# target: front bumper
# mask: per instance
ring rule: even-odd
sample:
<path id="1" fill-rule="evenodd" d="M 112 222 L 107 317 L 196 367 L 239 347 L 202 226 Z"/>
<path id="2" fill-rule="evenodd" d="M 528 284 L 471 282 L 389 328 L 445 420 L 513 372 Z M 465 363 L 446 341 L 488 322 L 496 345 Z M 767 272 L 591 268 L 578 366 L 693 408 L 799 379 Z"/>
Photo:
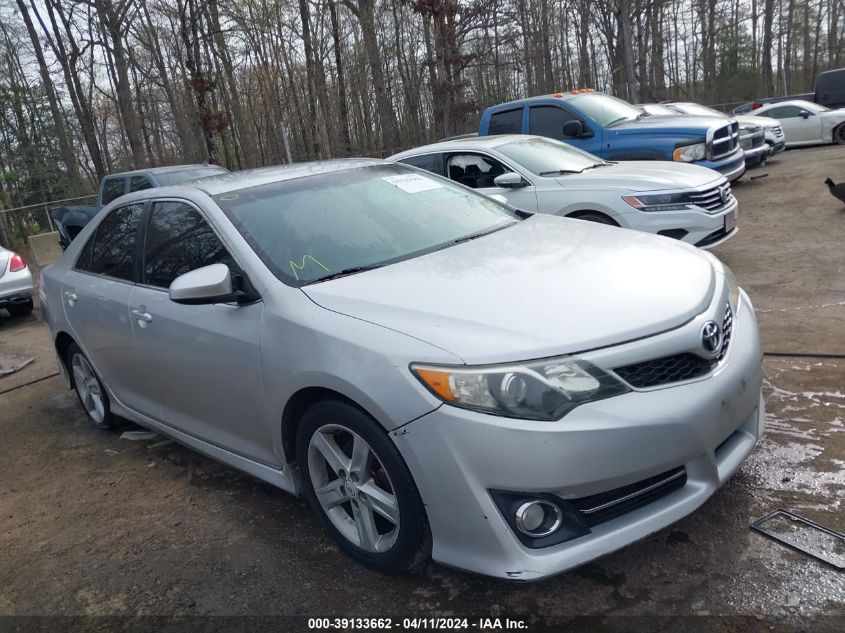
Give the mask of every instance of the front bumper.
<path id="1" fill-rule="evenodd" d="M 746 168 L 749 169 L 761 165 L 770 154 L 768 145 L 764 143 L 760 146 L 744 150 L 745 162 Z"/>
<path id="2" fill-rule="evenodd" d="M 719 172 L 726 177 L 729 182 L 733 182 L 743 174 L 746 168 L 744 155 L 742 150 L 738 149 L 736 152 L 725 158 L 717 161 L 705 160 L 695 162 L 694 164 L 712 169 Z"/>
<path id="3" fill-rule="evenodd" d="M 391 433 L 412 473 L 427 511 L 433 537 L 433 559 L 444 564 L 495 577 L 519 580 L 536 580 L 579 566 L 664 528 L 700 507 L 739 467 L 763 432 L 765 415 L 762 397 L 761 351 L 753 309 L 743 292 L 731 344 L 723 362 L 707 377 L 666 387 L 641 390 L 580 407 L 557 422 L 539 422 L 501 418 L 445 406 Z M 494 490 L 555 495 L 563 499 L 575 499 L 613 490 L 682 467 L 686 468 L 686 484 L 651 502 L 593 527 L 588 535 L 536 550 L 522 544 L 504 519 L 489 491 Z M 601 366 L 609 354 L 640 354 L 645 347 L 700 334 L 701 316 L 674 332 L 581 356 Z"/>
<path id="4" fill-rule="evenodd" d="M 697 210 L 697 207 L 676 211 L 646 211 L 632 210 L 618 219 L 623 227 L 654 233 L 679 240 L 705 249 L 714 247 L 736 234 L 736 228 L 726 232 L 726 216 L 731 215 L 738 216 L 738 202 L 735 197 L 731 197 L 730 201 L 714 213 L 710 213 L 703 209 Z"/>

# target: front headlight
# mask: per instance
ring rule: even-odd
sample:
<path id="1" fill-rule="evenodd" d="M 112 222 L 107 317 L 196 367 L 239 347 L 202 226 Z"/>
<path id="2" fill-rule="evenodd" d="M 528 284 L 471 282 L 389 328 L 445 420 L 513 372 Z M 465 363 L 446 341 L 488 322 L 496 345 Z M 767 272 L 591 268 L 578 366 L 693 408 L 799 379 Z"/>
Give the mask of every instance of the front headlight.
<path id="1" fill-rule="evenodd" d="M 628 204 L 642 211 L 669 211 L 686 209 L 689 204 L 691 204 L 689 193 L 674 193 L 672 194 L 634 195 L 623 196 L 623 200 Z"/>
<path id="2" fill-rule="evenodd" d="M 673 160 L 683 162 L 692 162 L 702 160 L 706 157 L 706 143 L 697 143 L 695 144 L 678 147 L 673 151 Z"/>
<path id="3" fill-rule="evenodd" d="M 729 304 L 734 315 L 736 315 L 738 311 L 739 301 L 740 287 L 733 273 L 729 267 L 723 263 L 722 264 L 725 279 L 729 293 Z"/>
<path id="4" fill-rule="evenodd" d="M 410 370 L 436 397 L 451 405 L 501 416 L 538 420 L 556 420 L 581 404 L 625 393 L 630 390 L 617 379 L 590 363 L 573 357 L 566 356 L 520 364 L 470 367 L 411 364 Z"/>

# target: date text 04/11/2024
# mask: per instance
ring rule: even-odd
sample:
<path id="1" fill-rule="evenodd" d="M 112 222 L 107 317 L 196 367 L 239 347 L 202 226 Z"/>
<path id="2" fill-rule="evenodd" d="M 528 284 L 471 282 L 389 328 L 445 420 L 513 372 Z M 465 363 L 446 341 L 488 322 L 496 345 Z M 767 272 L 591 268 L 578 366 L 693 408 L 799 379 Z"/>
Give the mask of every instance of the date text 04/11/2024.
<path id="1" fill-rule="evenodd" d="M 385 618 L 308 618 L 308 630 L 349 630 L 353 629 L 364 630 L 468 630 L 488 631 L 503 630 L 525 630 L 529 627 L 525 620 L 517 618 L 484 617 L 478 618 L 444 617 L 414 617 L 401 619 Z"/>

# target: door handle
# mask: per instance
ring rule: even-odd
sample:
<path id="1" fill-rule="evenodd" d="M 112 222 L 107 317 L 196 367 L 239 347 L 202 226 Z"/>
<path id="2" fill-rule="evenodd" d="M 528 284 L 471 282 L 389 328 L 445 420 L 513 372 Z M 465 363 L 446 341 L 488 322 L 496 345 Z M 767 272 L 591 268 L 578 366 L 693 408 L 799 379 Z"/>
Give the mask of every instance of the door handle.
<path id="1" fill-rule="evenodd" d="M 147 312 L 145 306 L 141 306 L 137 309 L 132 309 L 131 314 L 137 319 L 139 324 L 142 328 L 152 321 L 152 315 Z"/>
<path id="2" fill-rule="evenodd" d="M 74 306 L 77 300 L 78 300 L 78 296 L 74 293 L 70 291 L 65 291 L 64 295 L 67 300 L 69 305 Z"/>

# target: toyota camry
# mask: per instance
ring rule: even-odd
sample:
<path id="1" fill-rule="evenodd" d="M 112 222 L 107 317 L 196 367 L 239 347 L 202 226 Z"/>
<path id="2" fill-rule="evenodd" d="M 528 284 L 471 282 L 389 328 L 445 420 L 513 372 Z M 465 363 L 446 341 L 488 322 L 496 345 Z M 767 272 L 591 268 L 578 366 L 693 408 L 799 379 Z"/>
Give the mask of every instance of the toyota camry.
<path id="1" fill-rule="evenodd" d="M 308 500 L 318 520 L 352 558 L 382 571 L 417 570 L 429 560 L 504 579 L 533 580 L 570 569 L 651 534 L 697 509 L 733 474 L 753 448 L 762 430 L 761 356 L 754 310 L 728 268 L 713 256 L 686 244 L 653 235 L 543 214 L 520 213 L 454 182 L 400 164 L 360 159 L 295 165 L 222 175 L 187 184 L 130 193 L 102 209 L 70 245 L 63 258 L 43 271 L 40 294 L 62 372 L 94 427 L 108 430 L 120 416 L 168 436 L 198 451 Z"/>

